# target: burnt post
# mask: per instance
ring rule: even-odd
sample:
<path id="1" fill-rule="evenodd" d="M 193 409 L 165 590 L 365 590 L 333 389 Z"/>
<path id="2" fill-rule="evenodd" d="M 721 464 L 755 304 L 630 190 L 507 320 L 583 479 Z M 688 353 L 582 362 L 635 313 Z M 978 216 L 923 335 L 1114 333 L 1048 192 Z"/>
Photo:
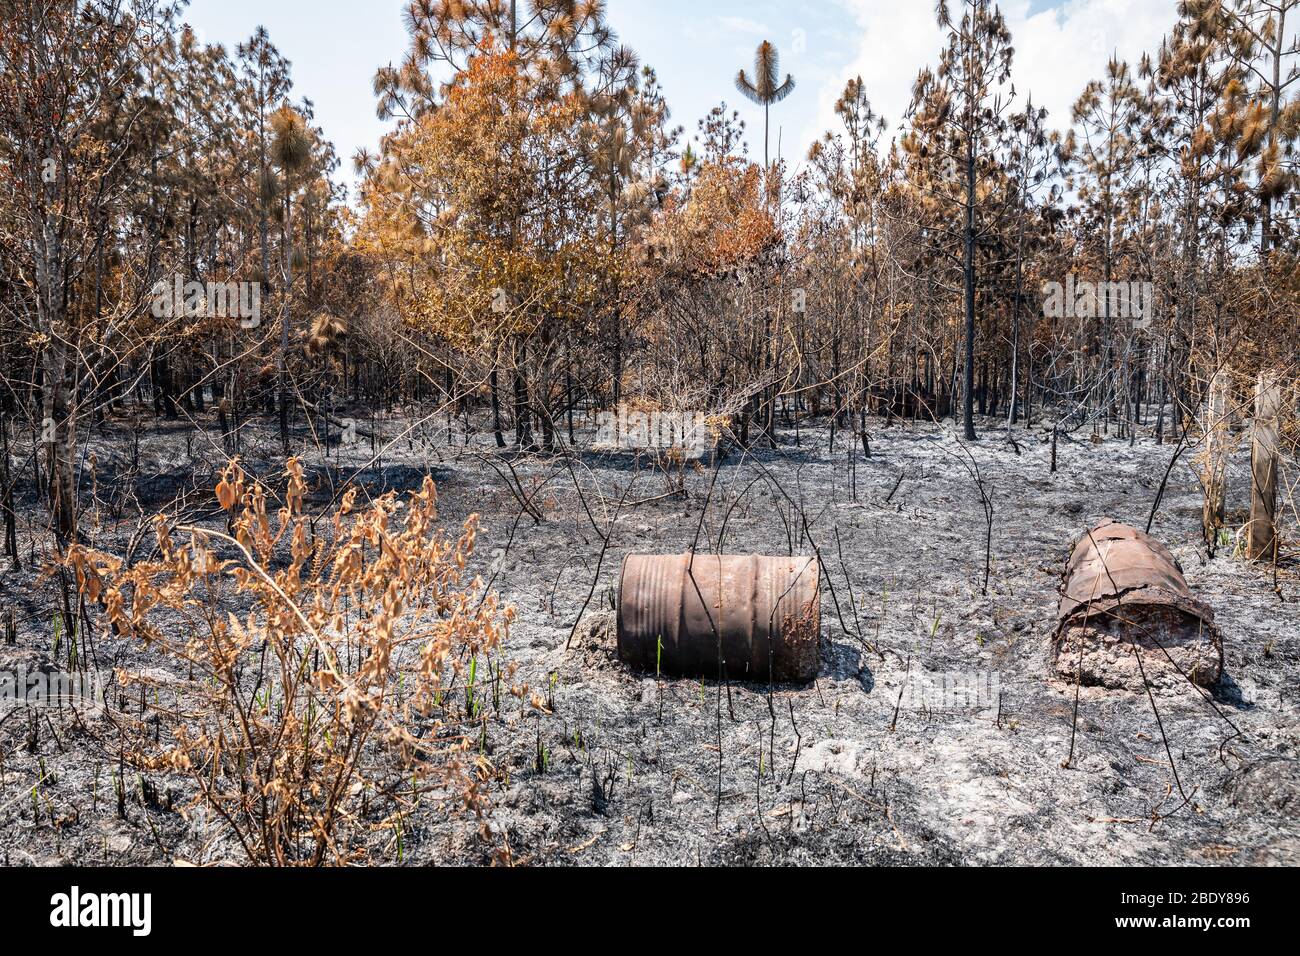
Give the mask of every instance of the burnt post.
<path id="1" fill-rule="evenodd" d="M 1203 532 L 1208 550 L 1212 555 L 1216 547 L 1219 533 L 1224 524 L 1226 504 L 1226 470 L 1229 440 L 1227 420 L 1229 373 L 1222 369 L 1213 376 L 1203 414 L 1203 432 L 1206 442 L 1202 471 L 1202 481 L 1205 494 L 1202 520 Z"/>
<path id="2" fill-rule="evenodd" d="M 1255 414 L 1252 427 L 1251 468 L 1252 477 L 1251 508 L 1247 539 L 1247 554 L 1250 559 L 1275 558 L 1277 546 L 1276 527 L 1279 421 L 1281 406 L 1281 390 L 1276 376 L 1269 372 L 1261 372 L 1256 387 Z"/>

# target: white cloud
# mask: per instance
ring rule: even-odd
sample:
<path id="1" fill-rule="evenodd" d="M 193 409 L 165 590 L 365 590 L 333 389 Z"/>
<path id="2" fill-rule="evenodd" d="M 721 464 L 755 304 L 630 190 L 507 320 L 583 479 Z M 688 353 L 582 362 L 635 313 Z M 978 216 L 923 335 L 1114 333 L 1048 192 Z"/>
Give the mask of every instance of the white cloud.
<path id="1" fill-rule="evenodd" d="M 1030 0 L 1010 0 L 1000 5 L 1013 38 L 1012 80 L 1019 105 L 1031 93 L 1035 103 L 1049 108 L 1049 125 L 1059 129 L 1067 125 L 1071 106 L 1089 80 L 1099 78 L 1112 51 L 1135 66 L 1143 52 L 1155 53 L 1161 39 L 1175 24 L 1176 12 L 1173 0 L 1068 0 L 1052 9 L 1031 12 Z M 847 79 L 861 74 L 874 109 L 887 119 L 891 131 L 896 129 L 909 103 L 914 80 L 922 65 L 935 65 L 945 37 L 935 21 L 933 3 L 914 0 L 839 0 L 858 24 L 857 55 L 832 79 L 824 82 L 819 92 L 817 112 L 800 135 L 805 145 L 836 124 L 833 107 Z M 958 15 L 959 0 L 951 0 L 954 17 Z"/>

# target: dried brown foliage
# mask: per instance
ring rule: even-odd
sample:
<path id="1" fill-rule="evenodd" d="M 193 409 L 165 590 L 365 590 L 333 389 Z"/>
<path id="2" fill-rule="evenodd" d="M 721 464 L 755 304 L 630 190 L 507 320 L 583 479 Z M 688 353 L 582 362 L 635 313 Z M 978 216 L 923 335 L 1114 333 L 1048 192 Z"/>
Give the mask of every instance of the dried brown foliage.
<path id="1" fill-rule="evenodd" d="M 300 462 L 289 459 L 282 504 L 273 503 L 268 489 L 231 460 L 215 491 L 228 516 L 228 533 L 155 519 L 156 555 L 129 566 L 114 556 L 75 545 L 65 556 L 83 594 L 99 607 L 116 636 L 144 641 L 189 675 L 160 689 L 143 675 L 117 672 L 125 696 L 153 697 L 153 712 L 166 729 L 158 736 L 145 720 L 122 714 L 124 758 L 143 770 L 187 775 L 198 788 L 194 804 L 207 806 L 229 825 L 251 863 L 277 865 L 345 864 L 361 855 L 364 836 L 389 829 L 400 854 L 403 820 L 419 803 L 474 814 L 482 824 L 493 769 L 476 745 L 505 694 L 527 700 L 528 688 L 510 683 L 514 671 L 500 656 L 514 611 L 464 578 L 479 526 L 475 515 L 452 537 L 438 527 L 437 493 L 431 478 L 403 501 L 391 493 L 358 508 L 356 488 L 348 490 L 332 513 L 312 518 L 304 508 L 308 489 Z"/>

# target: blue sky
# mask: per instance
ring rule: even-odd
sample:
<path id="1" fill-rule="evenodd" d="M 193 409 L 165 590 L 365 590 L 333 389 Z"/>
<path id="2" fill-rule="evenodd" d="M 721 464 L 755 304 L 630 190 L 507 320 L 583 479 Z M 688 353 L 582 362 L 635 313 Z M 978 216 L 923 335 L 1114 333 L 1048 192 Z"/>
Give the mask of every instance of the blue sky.
<path id="1" fill-rule="evenodd" d="M 769 38 L 781 53 L 783 71 L 795 74 L 797 90 L 773 111 L 772 148 L 796 164 L 833 119 L 832 106 L 848 77 L 863 75 L 871 101 L 894 127 L 899 122 L 918 68 L 935 60 L 943 40 L 934 20 L 932 0 L 747 0 L 608 0 L 609 20 L 621 39 L 657 70 L 676 123 L 693 135 L 697 119 L 723 99 L 747 120 L 751 155 L 762 155 L 762 112 L 742 99 L 732 84 L 737 69 L 750 67 L 757 43 Z M 385 127 L 375 116 L 370 81 L 377 66 L 400 59 L 406 47 L 401 0 L 194 0 L 183 16 L 207 43 L 223 43 L 230 51 L 260 24 L 291 63 L 295 97 L 313 100 L 318 121 L 344 161 L 342 176 L 351 181 L 350 156 L 361 144 L 373 149 Z M 1131 60 L 1156 46 L 1175 19 L 1175 0 L 1005 0 L 1000 5 L 1009 22 L 1016 50 L 1013 77 L 1020 98 L 1030 91 L 1059 124 L 1087 80 L 1098 75 L 1112 50 Z"/>

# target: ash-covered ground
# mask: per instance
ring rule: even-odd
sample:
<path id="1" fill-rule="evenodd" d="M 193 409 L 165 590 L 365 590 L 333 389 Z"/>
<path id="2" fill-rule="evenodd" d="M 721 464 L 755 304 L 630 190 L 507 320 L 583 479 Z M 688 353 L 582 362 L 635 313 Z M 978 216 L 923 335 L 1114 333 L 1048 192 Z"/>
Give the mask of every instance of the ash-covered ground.
<path id="1" fill-rule="evenodd" d="M 1050 431 L 984 423 L 979 442 L 967 446 L 992 502 L 991 566 L 985 595 L 985 506 L 952 425 L 872 424 L 871 457 L 823 422 L 782 431 L 778 449 L 731 450 L 715 473 L 708 458 L 684 471 L 685 489 L 643 455 L 585 452 L 573 459 L 495 450 L 490 437 L 423 431 L 424 445 L 399 441 L 372 463 L 370 442 L 332 450 L 327 465 L 306 453 L 321 504 L 348 475 L 373 491 L 416 488 L 427 469 L 438 483 L 443 522 L 454 529 L 473 511 L 483 516 L 476 570 L 518 608 L 508 650 L 525 679 L 552 701 L 550 714 L 519 708 L 491 724 L 488 751 L 502 778 L 493 788 L 492 831 L 517 862 L 538 865 L 853 864 L 1300 864 L 1300 574 L 1293 562 L 1275 570 L 1243 562 L 1229 543 L 1208 560 L 1199 527 L 1202 500 L 1188 452 L 1174 465 L 1151 531 L 1178 556 L 1192 589 L 1213 608 L 1225 643 L 1225 677 L 1208 692 L 1177 682 L 1148 694 L 1083 687 L 1076 687 L 1048 679 L 1060 573 L 1074 539 L 1105 516 L 1144 527 L 1174 449 L 1151 438 L 1059 441 L 1057 473 L 1050 473 Z M 685 552 L 694 542 L 703 552 L 822 555 L 822 672 L 806 687 L 673 679 L 629 671 L 617 660 L 611 607 L 624 554 Z M 220 824 L 191 808 L 184 778 L 129 772 L 124 814 L 109 782 L 118 770 L 101 717 L 0 712 L 0 858 L 12 864 L 241 862 L 239 848 Z M 210 493 L 220 456 L 210 432 L 143 433 L 139 452 L 122 451 L 128 426 L 114 421 L 94 437 L 101 508 L 93 544 L 120 553 L 130 547 L 138 516 L 191 489 L 170 511 L 218 521 Z M 0 668 L 52 666 L 53 585 L 30 567 L 0 574 L 0 610 L 16 609 L 17 647 L 0 647 Z M 400 859 L 405 865 L 486 861 L 492 852 L 473 822 L 430 809 L 407 827 Z M 122 668 L 164 668 L 149 652 L 99 636 L 98 652 Z M 1229 511 L 1246 505 L 1245 450 L 1233 461 Z M 534 499 L 541 517 L 520 516 L 518 492 L 546 482 Z M 249 471 L 270 470 L 270 434 L 260 455 L 243 449 Z M 369 862 L 398 863 L 391 844 L 377 841 Z M 37 525 L 45 517 L 29 490 L 24 515 Z M 965 701 L 936 693 L 944 685 L 969 693 Z M 404 423 L 390 419 L 379 430 L 398 435 Z"/>

